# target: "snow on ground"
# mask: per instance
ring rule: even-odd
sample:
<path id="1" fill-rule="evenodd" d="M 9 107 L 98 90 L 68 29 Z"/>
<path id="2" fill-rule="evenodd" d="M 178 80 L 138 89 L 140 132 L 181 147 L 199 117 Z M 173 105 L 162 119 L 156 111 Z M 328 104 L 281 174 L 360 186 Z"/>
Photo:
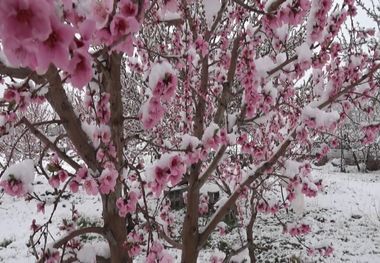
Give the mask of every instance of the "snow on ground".
<path id="1" fill-rule="evenodd" d="M 277 224 L 273 217 L 265 216 L 260 216 L 256 225 L 256 242 L 267 250 L 259 255 L 259 262 L 272 262 L 278 260 L 298 257 L 304 262 L 366 262 L 375 263 L 380 262 L 380 172 L 363 174 L 357 173 L 339 173 L 329 165 L 322 168 L 315 167 L 314 176 L 324 179 L 324 192 L 319 194 L 316 198 L 307 198 L 305 211 L 302 219 L 311 224 L 312 232 L 302 238 L 306 245 L 315 244 L 332 244 L 334 251 L 333 256 L 328 258 L 311 258 L 306 256 L 306 250 L 302 248 L 296 238 L 282 234 L 282 227 Z M 280 214 L 279 217 L 286 219 L 293 216 Z"/>
<path id="2" fill-rule="evenodd" d="M 302 216 L 312 226 L 312 233 L 301 238 L 306 245 L 323 243 L 332 244 L 335 253 L 329 258 L 311 258 L 306 255 L 306 251 L 295 238 L 282 233 L 282 228 L 273 217 L 259 214 L 254 232 L 255 238 L 255 244 L 262 248 L 261 252 L 257 254 L 258 262 L 288 262 L 289 258 L 299 259 L 303 262 L 366 262 L 375 263 L 380 262 L 380 172 L 362 174 L 353 172 L 347 173 L 340 173 L 333 167 L 328 165 L 324 167 L 316 167 L 314 171 L 315 176 L 323 179 L 325 185 L 324 192 L 313 198 L 306 198 L 306 209 Z M 29 228 L 33 218 L 40 222 L 48 217 L 51 207 L 47 207 L 45 216 L 36 212 L 36 204 L 28 205 L 24 200 L 2 195 L 0 199 L 0 262 L 12 262 L 26 263 L 34 261 L 26 246 L 30 233 Z M 100 202 L 99 197 L 84 196 L 76 196 L 74 200 L 65 200 L 59 207 L 54 222 L 60 222 L 62 218 L 70 218 L 71 201 L 75 203 L 81 215 L 94 221 L 100 218 Z M 237 232 L 210 243 L 208 249 L 200 254 L 199 262 L 209 262 L 210 255 L 216 251 L 222 246 L 224 241 L 234 241 L 239 238 Z M 290 221 L 295 215 L 283 212 L 278 215 L 281 219 Z M 234 259 L 242 259 L 248 256 L 246 250 Z M 34 187 L 40 193 L 44 191 L 44 186 L 39 184 Z M 51 229 L 53 234 L 59 233 L 56 227 Z M 179 258 L 178 252 L 175 257 Z M 175 251 L 170 251 L 175 255 Z"/>

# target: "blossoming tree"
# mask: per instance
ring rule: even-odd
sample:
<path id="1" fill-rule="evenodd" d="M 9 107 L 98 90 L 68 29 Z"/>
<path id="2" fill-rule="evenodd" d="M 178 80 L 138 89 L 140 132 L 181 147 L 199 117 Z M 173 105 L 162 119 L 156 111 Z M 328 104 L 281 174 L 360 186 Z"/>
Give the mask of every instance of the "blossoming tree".
<path id="1" fill-rule="evenodd" d="M 147 262 L 174 262 L 166 247 L 178 250 L 182 262 L 194 262 L 215 230 L 227 235 L 223 219 L 233 210 L 238 221 L 235 227 L 248 229 L 236 253 L 246 248 L 254 261 L 253 227 L 256 212 L 276 214 L 279 210 L 291 207 L 296 211 L 301 209 L 304 196 L 314 197 L 321 188 L 321 182 L 312 178 L 309 152 L 316 137 L 322 133 L 333 133 L 353 106 L 367 101 L 379 88 L 380 51 L 374 30 L 361 27 L 353 23 L 357 10 L 353 0 L 335 1 L 283 0 L 254 1 L 236 0 L 167 0 L 163 1 L 119 0 L 82 1 L 76 0 L 1 0 L 0 5 L 1 73 L 4 90 L 1 102 L 0 133 L 7 146 L 0 185 L 7 194 L 35 202 L 42 213 L 47 202 L 32 188 L 35 175 L 44 177 L 55 194 L 53 213 L 47 222 L 33 222 L 30 246 L 36 259 L 42 262 L 72 262 L 78 259 L 77 253 L 81 246 L 77 237 L 83 234 L 96 233 L 109 243 L 110 255 L 109 262 L 131 262 L 136 256 L 145 257 Z M 66 225 L 60 239 L 53 241 L 48 238 L 48 226 L 65 192 L 101 196 L 103 226 L 80 228 Z M 183 189 L 184 215 L 180 224 L 175 224 L 168 193 L 180 185 Z M 286 188 L 286 198 L 268 201 L 265 195 L 270 180 Z M 24 156 L 16 150 L 22 139 L 12 140 L 8 138 L 22 138 L 28 134 L 43 145 L 43 149 L 26 148 Z M 212 210 L 203 189 L 210 185 L 218 185 L 223 197 Z M 312 229 L 301 221 L 284 226 L 284 231 L 293 236 L 305 234 Z M 48 108 L 49 115 L 32 117 L 28 112 L 35 106 Z M 331 247 L 310 247 L 309 252 L 331 253 Z M 227 254 L 225 258 L 214 256 L 211 260 L 219 263 L 232 257 Z M 205 224 L 199 224 L 204 214 L 209 216 Z M 318 157 L 329 151 L 326 143 Z M 72 216 L 75 221 L 77 211 L 73 209 Z M 54 128 L 54 134 L 49 134 L 49 127 Z"/>

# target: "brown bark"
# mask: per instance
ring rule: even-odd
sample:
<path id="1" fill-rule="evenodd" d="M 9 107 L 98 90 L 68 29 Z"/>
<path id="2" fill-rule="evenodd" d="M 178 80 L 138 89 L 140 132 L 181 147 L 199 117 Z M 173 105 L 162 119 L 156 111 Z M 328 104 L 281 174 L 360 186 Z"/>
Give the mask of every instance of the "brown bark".
<path id="1" fill-rule="evenodd" d="M 106 91 L 110 94 L 110 105 L 111 115 L 110 124 L 112 140 L 117 152 L 115 163 L 116 169 L 121 172 L 123 165 L 123 109 L 121 91 L 122 87 L 121 82 L 121 72 L 122 68 L 121 64 L 122 60 L 122 55 L 117 53 L 112 53 L 109 57 L 108 71 L 103 74 Z M 118 179 L 115 189 L 116 190 L 108 195 L 102 195 L 104 227 L 105 227 L 110 248 L 111 260 L 112 263 L 117 263 L 132 262 L 132 260 L 129 256 L 126 248 L 124 247 L 128 231 L 126 218 L 120 217 L 116 205 L 116 200 L 122 196 L 122 182 Z"/>
<path id="2" fill-rule="evenodd" d="M 253 226 L 256 219 L 257 212 L 256 209 L 252 208 L 252 214 L 249 222 L 247 226 L 246 232 L 247 236 L 247 245 L 250 259 L 251 263 L 255 263 L 256 262 L 255 249 L 253 235 Z M 254 198 L 254 196 L 252 196 L 250 203 L 253 204 Z"/>
<path id="3" fill-rule="evenodd" d="M 188 190 L 187 197 L 186 214 L 183 225 L 182 238 L 183 246 L 181 258 L 181 262 L 184 263 L 197 262 L 197 259 L 199 251 L 198 245 L 199 241 L 198 211 L 199 203 L 199 176 L 201 168 L 201 162 L 199 162 L 191 167 L 188 182 Z M 200 96 L 198 96 L 198 102 L 196 106 L 196 111 L 194 121 L 194 135 L 200 140 L 204 132 L 204 117 L 206 109 L 206 104 L 203 96 L 206 94 L 208 85 L 208 58 L 207 54 L 202 63 L 200 90 Z"/>
<path id="4" fill-rule="evenodd" d="M 117 198 L 116 191 L 106 196 L 104 195 L 102 196 L 103 208 L 103 216 L 105 232 L 106 237 L 109 244 L 110 252 L 110 263 L 122 263 L 133 262 L 129 256 L 126 248 L 124 247 L 127 235 L 127 228 L 126 219 L 119 216 L 115 203 Z M 118 185 L 116 190 L 120 190 L 120 185 Z"/>
<path id="5" fill-rule="evenodd" d="M 81 128 L 81 122 L 76 115 L 72 106 L 68 98 L 62 85 L 61 78 L 58 73 L 57 69 L 51 66 L 46 75 L 50 85 L 46 98 L 54 110 L 60 118 L 70 140 L 83 160 L 92 170 L 96 171 L 98 167 L 96 159 L 95 150 L 89 142 L 89 138 Z"/>

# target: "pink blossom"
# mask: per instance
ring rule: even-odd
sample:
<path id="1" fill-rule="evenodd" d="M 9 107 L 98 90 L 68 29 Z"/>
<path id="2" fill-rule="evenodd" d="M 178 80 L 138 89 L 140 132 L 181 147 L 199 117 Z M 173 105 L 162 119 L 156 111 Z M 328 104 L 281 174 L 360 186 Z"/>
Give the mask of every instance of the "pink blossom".
<path id="1" fill-rule="evenodd" d="M 156 181 L 160 184 L 165 184 L 167 181 L 170 171 L 170 170 L 166 168 L 162 168 L 158 166 L 156 166 L 154 170 L 154 176 Z"/>
<path id="2" fill-rule="evenodd" d="M 109 126 L 107 125 L 101 125 L 100 128 L 100 133 L 101 139 L 103 143 L 108 144 L 111 140 L 111 131 Z"/>
<path id="3" fill-rule="evenodd" d="M 48 179 L 50 185 L 54 188 L 58 188 L 60 184 L 60 179 L 58 175 L 54 175 L 50 177 L 49 180 Z"/>
<path id="4" fill-rule="evenodd" d="M 119 210 L 119 216 L 121 217 L 125 217 L 127 214 L 132 213 L 136 210 L 136 206 L 138 201 L 138 193 L 134 191 L 130 191 L 127 199 L 124 199 L 120 197 L 116 202 L 116 204 Z"/>
<path id="5" fill-rule="evenodd" d="M 69 188 L 71 192 L 76 193 L 78 192 L 79 188 L 79 184 L 75 179 L 73 180 L 69 183 Z"/>
<path id="6" fill-rule="evenodd" d="M 163 102 L 168 101 L 172 98 L 175 93 L 175 92 L 177 85 L 177 78 L 174 74 L 170 73 L 165 73 L 164 77 L 157 82 L 153 90 L 153 94 L 154 96 L 158 96 Z"/>
<path id="7" fill-rule="evenodd" d="M 130 0 L 122 0 L 117 4 L 119 5 L 119 9 L 121 14 L 127 17 L 130 16 L 136 16 L 137 14 L 138 9 L 137 5 Z"/>
<path id="8" fill-rule="evenodd" d="M 134 243 L 128 251 L 129 256 L 133 257 L 139 255 L 141 253 L 141 249 L 140 245 L 135 244 Z"/>
<path id="9" fill-rule="evenodd" d="M 43 262 L 50 263 L 58 263 L 60 260 L 60 255 L 58 250 L 54 249 L 47 249 L 47 250 L 43 255 L 42 260 L 43 258 Z"/>
<path id="10" fill-rule="evenodd" d="M 116 185 L 116 181 L 118 177 L 118 172 L 114 169 L 107 168 L 103 170 L 99 178 L 99 191 L 103 194 L 109 194 L 112 190 L 113 192 Z"/>
<path id="11" fill-rule="evenodd" d="M 34 1 L 30 0 L 2 0 L 0 3 L 0 33 L 6 38 L 12 36 L 22 41 L 33 38 L 41 41 L 47 38 L 51 31 L 51 26 L 49 18 L 53 10 L 51 4 L 45 0 Z"/>
<path id="12" fill-rule="evenodd" d="M 298 224 L 294 225 L 292 224 L 287 226 L 287 232 L 292 236 L 296 236 L 303 235 L 307 234 L 311 232 L 311 229 L 309 225 L 301 223 L 302 224 Z"/>
<path id="13" fill-rule="evenodd" d="M 169 180 L 170 181 L 172 186 L 173 186 L 179 183 L 182 178 L 182 175 L 186 172 L 186 168 L 181 158 L 177 155 L 173 157 L 172 157 L 170 161 L 169 162 L 169 167 L 170 171 Z"/>
<path id="14" fill-rule="evenodd" d="M 69 64 L 68 71 L 70 75 L 70 79 L 72 84 L 77 88 L 81 88 L 90 82 L 91 79 L 93 75 L 93 73 L 91 65 L 91 59 L 87 51 L 83 50 L 76 50 Z"/>
<path id="15" fill-rule="evenodd" d="M 208 47 L 209 47 L 207 42 L 205 41 L 204 40 L 200 35 L 195 42 L 195 44 L 197 51 L 202 55 L 200 56 L 205 57 L 208 53 Z"/>
<path id="16" fill-rule="evenodd" d="M 41 202 L 37 203 L 37 213 L 40 212 L 42 212 L 44 215 L 45 211 L 45 202 Z"/>
<path id="17" fill-rule="evenodd" d="M 4 52 L 9 62 L 14 66 L 31 67 L 29 68 L 35 69 L 37 66 L 37 60 L 35 52 L 36 48 L 36 43 L 29 39 L 22 42 L 12 36 L 7 38 L 2 41 Z"/>
<path id="18" fill-rule="evenodd" d="M 223 258 L 217 255 L 212 255 L 210 259 L 210 263 L 221 263 L 223 262 Z"/>
<path id="19" fill-rule="evenodd" d="M 92 19 L 97 22 L 96 23 L 96 27 L 99 29 L 103 28 L 106 24 L 111 13 L 113 9 L 113 1 L 111 0 L 101 0 L 99 1 L 92 1 L 91 4 L 91 9 Z"/>
<path id="20" fill-rule="evenodd" d="M 167 0 L 163 1 L 164 5 L 163 6 L 163 12 L 169 11 L 170 12 L 176 12 L 178 8 L 178 5 L 176 0 Z"/>
<path id="21" fill-rule="evenodd" d="M 13 101 L 17 104 L 19 103 L 20 99 L 20 94 L 17 89 L 9 88 L 5 90 L 3 96 L 4 100 L 8 101 L 9 102 L 13 102 Z"/>
<path id="22" fill-rule="evenodd" d="M 86 178 L 87 178 L 88 174 L 88 169 L 86 167 L 82 167 L 78 169 L 76 173 L 76 179 L 80 181 Z"/>
<path id="23" fill-rule="evenodd" d="M 132 35 L 128 35 L 121 41 L 116 40 L 111 50 L 114 51 L 126 53 L 129 56 L 133 56 L 134 48 L 133 41 L 134 39 Z"/>
<path id="24" fill-rule="evenodd" d="M 163 245 L 157 241 L 154 241 L 152 245 L 146 260 L 147 263 L 154 263 L 158 262 L 165 263 L 173 263 L 174 261 L 173 257 L 165 250 L 164 249 Z"/>
<path id="25" fill-rule="evenodd" d="M 0 185 L 4 190 L 6 193 L 12 196 L 21 197 L 27 192 L 25 187 L 22 181 L 17 179 L 10 176 L 10 177 L 8 180 L 0 181 Z"/>
<path id="26" fill-rule="evenodd" d="M 209 199 L 207 195 L 202 194 L 200 197 L 198 210 L 201 215 L 207 214 L 209 210 Z"/>
<path id="27" fill-rule="evenodd" d="M 110 31 L 112 36 L 116 39 L 121 37 L 129 33 L 134 33 L 138 31 L 139 29 L 139 24 L 136 19 L 137 18 L 131 17 L 126 17 L 118 14 L 114 16 L 112 21 L 110 25 Z"/>
<path id="28" fill-rule="evenodd" d="M 85 180 L 83 183 L 83 187 L 88 195 L 97 195 L 98 193 L 98 186 L 96 181 L 91 177 L 90 177 L 86 179 Z"/>
<path id="29" fill-rule="evenodd" d="M 66 180 L 68 177 L 68 173 L 64 170 L 59 170 L 57 174 L 61 182 L 67 181 Z"/>
<path id="30" fill-rule="evenodd" d="M 154 182 L 150 182 L 149 181 L 148 186 L 152 191 L 155 195 L 157 197 L 161 194 L 164 186 L 158 182 L 156 181 L 152 181 Z"/>
<path id="31" fill-rule="evenodd" d="M 37 60 L 39 68 L 46 70 L 51 62 L 58 67 L 66 70 L 69 64 L 69 60 L 70 56 L 69 51 L 69 46 L 74 36 L 74 30 L 71 26 L 62 23 L 55 17 L 51 19 L 52 30 L 47 38 L 39 44 L 38 49 L 37 56 Z"/>

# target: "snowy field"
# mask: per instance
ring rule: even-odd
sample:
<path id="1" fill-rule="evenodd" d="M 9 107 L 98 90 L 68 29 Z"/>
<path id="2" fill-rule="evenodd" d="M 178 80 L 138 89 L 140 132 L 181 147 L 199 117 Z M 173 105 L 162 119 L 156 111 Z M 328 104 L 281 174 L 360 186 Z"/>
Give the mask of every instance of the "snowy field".
<path id="1" fill-rule="evenodd" d="M 306 200 L 306 209 L 302 217 L 312 226 L 312 233 L 303 237 L 302 242 L 307 245 L 332 244 L 334 251 L 332 256 L 328 258 L 311 258 L 306 255 L 306 251 L 294 237 L 290 237 L 282 233 L 282 227 L 272 217 L 260 215 L 255 226 L 255 242 L 262 250 L 258 255 L 258 262 L 289 262 L 289 259 L 298 260 L 292 262 L 380 262 L 380 173 L 359 174 L 354 172 L 348 173 L 339 173 L 336 169 L 328 165 L 324 167 L 316 167 L 313 174 L 323 179 L 325 186 L 324 193 L 319 194 L 316 198 Z M 28 251 L 26 244 L 29 238 L 31 221 L 35 219 L 40 222 L 48 216 L 51 207 L 47 207 L 45 216 L 40 213 L 37 214 L 35 204 L 27 206 L 25 201 L 17 199 L 4 195 L 0 199 L 0 262 L 26 262 L 34 262 L 34 259 Z M 81 214 L 83 224 L 96 223 L 100 217 L 100 201 L 95 197 L 82 196 L 72 200 L 67 200 L 61 204 L 57 212 L 54 222 L 60 222 L 62 218 L 68 218 L 70 214 L 71 202 L 74 202 Z M 217 251 L 218 244 L 223 243 L 223 238 L 212 243 L 208 249 L 200 255 L 199 262 L 209 262 L 210 255 Z M 247 250 L 235 258 L 237 262 L 247 256 Z M 43 185 L 35 185 L 36 190 L 43 191 Z M 283 213 L 278 216 L 284 218 L 294 216 Z M 238 234 L 225 236 L 227 238 L 237 238 Z M 59 231 L 51 228 L 52 235 L 56 235 Z M 107 254 L 104 247 L 100 254 Z M 97 242 L 95 238 L 91 242 Z"/>

